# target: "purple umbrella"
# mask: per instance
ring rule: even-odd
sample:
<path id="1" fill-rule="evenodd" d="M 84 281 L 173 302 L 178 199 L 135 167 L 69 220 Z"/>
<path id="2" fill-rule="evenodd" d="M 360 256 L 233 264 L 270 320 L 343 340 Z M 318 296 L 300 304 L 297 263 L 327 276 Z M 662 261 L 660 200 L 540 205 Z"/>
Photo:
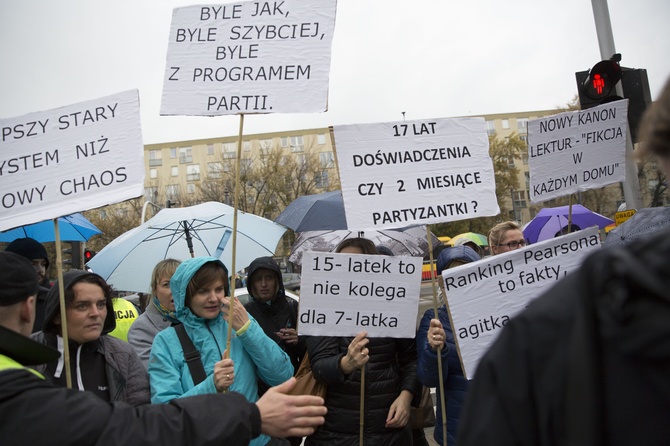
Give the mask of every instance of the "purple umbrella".
<path id="1" fill-rule="evenodd" d="M 530 221 L 523 229 L 524 236 L 530 244 L 549 239 L 558 236 L 567 231 L 568 221 L 570 206 L 561 206 L 552 208 L 544 208 L 539 211 L 535 218 Z M 615 222 L 614 221 L 600 214 L 596 213 L 581 205 L 572 205 L 572 231 L 584 229 L 597 225 L 601 229 Z"/>

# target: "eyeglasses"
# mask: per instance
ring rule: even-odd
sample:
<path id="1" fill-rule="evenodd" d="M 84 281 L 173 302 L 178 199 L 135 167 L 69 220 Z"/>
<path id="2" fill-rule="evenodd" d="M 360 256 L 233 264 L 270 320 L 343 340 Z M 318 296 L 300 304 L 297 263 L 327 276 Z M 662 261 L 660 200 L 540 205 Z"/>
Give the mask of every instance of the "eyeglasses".
<path id="1" fill-rule="evenodd" d="M 496 246 L 500 247 L 505 246 L 512 250 L 519 248 L 517 247 L 522 247 L 526 246 L 527 243 L 525 239 L 521 239 L 523 240 L 517 240 L 513 241 L 503 244 L 499 244 Z"/>

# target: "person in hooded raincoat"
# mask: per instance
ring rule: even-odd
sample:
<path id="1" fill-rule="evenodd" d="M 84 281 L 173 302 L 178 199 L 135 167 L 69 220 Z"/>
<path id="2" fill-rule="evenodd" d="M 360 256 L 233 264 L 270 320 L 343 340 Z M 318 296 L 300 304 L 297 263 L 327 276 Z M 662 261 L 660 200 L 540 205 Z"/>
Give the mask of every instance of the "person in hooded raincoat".
<path id="1" fill-rule="evenodd" d="M 289 356 L 295 372 L 298 368 L 306 351 L 305 340 L 298 337 L 297 331 L 298 302 L 286 296 L 285 293 L 281 271 L 276 262 L 270 257 L 260 257 L 251 262 L 248 268 L 247 290 L 252 299 L 244 306 L 247 310 L 258 322 L 269 337 L 281 347 Z M 267 387 L 266 385 L 262 390 L 263 392 Z"/>
<path id="2" fill-rule="evenodd" d="M 258 400 L 258 387 L 257 382 L 259 378 L 272 386 L 280 384 L 293 376 L 293 369 L 290 359 L 277 344 L 267 337 L 258 323 L 237 301 L 235 305 L 229 357 L 224 359 L 228 335 L 228 317 L 230 300 L 225 297 L 228 293 L 228 271 L 220 260 L 212 257 L 199 257 L 183 261 L 176 270 L 170 281 L 176 315 L 199 353 L 206 375 L 205 380 L 195 385 L 175 328 L 169 327 L 159 332 L 154 339 L 149 361 L 149 370 L 152 403 L 166 403 L 180 397 L 229 391 L 242 393 L 250 403 Z M 264 445 L 271 441 L 269 437 L 262 435 L 250 442 L 252 446 Z"/>
<path id="3" fill-rule="evenodd" d="M 116 323 L 111 299 L 112 293 L 111 287 L 97 274 L 80 270 L 72 270 L 63 274 L 63 282 L 69 344 L 72 387 L 76 389 L 90 391 L 106 401 L 123 401 L 135 406 L 150 403 L 150 394 L 148 376 L 138 356 L 128 343 L 107 335 L 115 328 Z M 59 288 L 57 281 L 47 295 L 45 315 L 42 331 L 32 334 L 33 339 L 61 351 L 60 359 L 36 367 L 37 370 L 58 385 L 66 386 L 66 375 L 63 355 L 62 316 L 60 309 Z"/>

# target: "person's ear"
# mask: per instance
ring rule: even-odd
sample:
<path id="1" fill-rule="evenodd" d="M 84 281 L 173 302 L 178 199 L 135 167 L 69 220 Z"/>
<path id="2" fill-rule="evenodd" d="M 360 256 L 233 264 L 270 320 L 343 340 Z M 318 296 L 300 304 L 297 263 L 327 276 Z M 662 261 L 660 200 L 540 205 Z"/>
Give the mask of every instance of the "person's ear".
<path id="1" fill-rule="evenodd" d="M 32 326 L 34 324 L 35 314 L 35 309 L 36 297 L 37 296 L 33 295 L 21 302 L 20 311 L 20 315 L 21 321 L 28 325 Z"/>

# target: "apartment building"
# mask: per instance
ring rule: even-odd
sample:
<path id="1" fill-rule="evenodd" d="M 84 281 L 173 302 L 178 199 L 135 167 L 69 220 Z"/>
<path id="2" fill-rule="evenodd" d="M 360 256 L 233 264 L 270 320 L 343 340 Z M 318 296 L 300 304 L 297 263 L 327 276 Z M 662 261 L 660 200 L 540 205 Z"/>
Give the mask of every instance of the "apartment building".
<path id="1" fill-rule="evenodd" d="M 163 207 L 169 200 L 183 205 L 198 202 L 199 184 L 220 179 L 229 167 L 225 160 L 235 160 L 237 153 L 237 135 L 218 138 L 151 144 L 145 146 L 145 198 Z M 339 178 L 331 135 L 328 128 L 309 129 L 248 135 L 243 136 L 240 164 L 244 166 L 255 162 L 273 149 L 280 147 L 285 156 L 303 157 L 309 152 L 317 155 L 320 163 L 316 175 L 315 193 L 331 190 L 339 185 Z M 528 137 L 528 121 L 556 114 L 566 110 L 550 109 L 532 111 L 481 115 L 486 121 L 487 132 L 503 140 L 517 134 L 525 142 Z M 522 223 L 530 221 L 543 204 L 531 205 L 529 198 L 530 181 L 527 151 L 518 159 L 510 159 L 510 166 L 518 169 L 518 183 L 507 199 L 507 208 L 512 209 L 510 217 Z M 664 180 L 653 175 L 654 165 L 643 170 L 651 170 L 650 179 L 641 178 L 642 191 L 646 203 L 651 203 L 650 194 L 659 189 L 659 181 Z M 622 199 L 617 185 L 609 186 L 608 199 L 615 208 Z M 224 201 L 232 205 L 233 184 L 228 184 L 224 193 Z M 662 194 L 662 204 L 667 203 L 667 194 Z M 277 215 L 264 215 L 270 219 Z"/>
<path id="2" fill-rule="evenodd" d="M 213 182 L 220 181 L 235 163 L 237 156 L 238 136 L 228 136 L 226 137 L 145 145 L 145 199 L 164 207 L 168 201 L 183 204 L 193 204 L 200 201 L 200 187 L 209 181 Z M 328 128 L 321 128 L 248 135 L 243 135 L 240 161 L 241 171 L 266 155 L 272 150 L 280 148 L 284 156 L 304 157 L 309 153 L 318 156 L 319 166 L 316 172 L 316 193 L 327 190 L 334 184 L 339 184 L 332 143 Z M 223 200 L 232 205 L 234 184 L 229 182 L 224 185 Z"/>

